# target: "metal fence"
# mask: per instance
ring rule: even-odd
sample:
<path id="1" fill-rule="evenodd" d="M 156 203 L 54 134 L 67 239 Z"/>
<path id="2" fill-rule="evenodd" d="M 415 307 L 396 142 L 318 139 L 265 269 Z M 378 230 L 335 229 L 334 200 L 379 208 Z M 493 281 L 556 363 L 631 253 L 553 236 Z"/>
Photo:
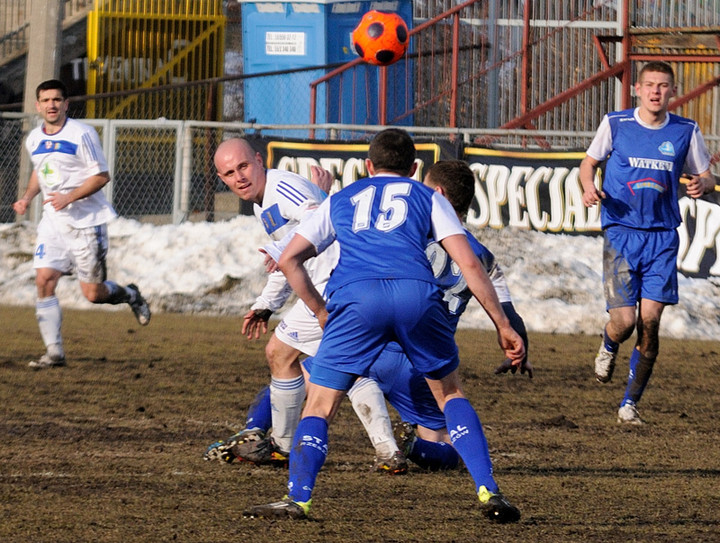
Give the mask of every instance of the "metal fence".
<path id="1" fill-rule="evenodd" d="M 328 134 L 328 138 L 309 143 L 321 144 L 343 140 L 367 141 L 384 126 L 324 125 L 305 126 L 158 120 L 85 120 L 98 130 L 108 161 L 112 181 L 103 190 L 121 216 L 158 224 L 179 223 L 187 220 L 200 221 L 224 220 L 249 211 L 217 178 L 212 159 L 218 144 L 230 136 L 256 137 L 267 133 L 284 134 L 308 133 L 312 129 Z M 484 137 L 497 149 L 509 150 L 550 148 L 556 151 L 586 149 L 594 132 L 553 132 L 549 131 L 452 129 L 424 127 L 405 127 L 414 137 L 439 142 L 449 147 L 475 142 Z M 11 206 L 26 183 L 30 172 L 20 170 L 28 164 L 22 159 L 24 135 L 38 120 L 19 114 L 0 114 L 0 222 L 12 222 L 16 218 Z M 712 153 L 720 153 L 720 136 L 705 136 Z M 40 201 L 36 197 L 31 217 L 36 221 L 40 212 Z M 282 136 L 274 136 L 280 142 Z"/>

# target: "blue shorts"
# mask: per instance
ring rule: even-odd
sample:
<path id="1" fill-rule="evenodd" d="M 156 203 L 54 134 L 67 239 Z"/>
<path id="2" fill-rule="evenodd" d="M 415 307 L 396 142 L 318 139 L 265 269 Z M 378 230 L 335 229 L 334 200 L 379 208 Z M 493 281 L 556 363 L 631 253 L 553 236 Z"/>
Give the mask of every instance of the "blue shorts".
<path id="1" fill-rule="evenodd" d="M 377 383 L 388 401 L 399 413 L 403 421 L 424 426 L 433 430 L 438 430 L 446 428 L 445 416 L 438 406 L 436 401 L 423 375 L 412 366 L 409 360 L 399 348 L 385 348 L 371 368 L 369 377 Z"/>
<path id="2" fill-rule="evenodd" d="M 394 341 L 400 344 L 415 369 L 433 379 L 440 379 L 456 369 L 459 363 L 458 353 L 454 338 L 454 329 L 449 320 L 442 299 L 442 293 L 437 285 L 424 281 L 405 279 L 367 280 L 350 283 L 334 291 L 327 305 L 329 315 L 320 346 L 314 359 L 310 382 L 337 390 L 348 390 L 357 376 L 369 377 L 370 368 L 388 343 Z"/>
<path id="3" fill-rule="evenodd" d="M 679 237 L 676 230 L 645 231 L 614 226 L 604 230 L 603 279 L 606 302 L 606 309 L 630 306 L 635 306 L 643 298 L 670 305 L 678 303 L 677 257 L 679 248 Z"/>

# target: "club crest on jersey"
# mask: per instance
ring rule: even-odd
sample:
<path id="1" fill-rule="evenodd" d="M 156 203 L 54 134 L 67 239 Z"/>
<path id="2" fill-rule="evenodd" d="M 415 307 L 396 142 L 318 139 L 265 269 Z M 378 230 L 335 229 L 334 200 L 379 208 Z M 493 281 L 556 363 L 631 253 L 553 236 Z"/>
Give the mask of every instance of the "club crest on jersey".
<path id="1" fill-rule="evenodd" d="M 658 149 L 663 155 L 670 156 L 675 156 L 675 153 L 673 144 L 669 141 L 664 141 L 658 148 Z"/>
<path id="2" fill-rule="evenodd" d="M 266 232 L 270 235 L 278 229 L 285 225 L 289 220 L 281 215 L 279 206 L 275 204 L 263 211 L 261 215 L 261 219 Z"/>

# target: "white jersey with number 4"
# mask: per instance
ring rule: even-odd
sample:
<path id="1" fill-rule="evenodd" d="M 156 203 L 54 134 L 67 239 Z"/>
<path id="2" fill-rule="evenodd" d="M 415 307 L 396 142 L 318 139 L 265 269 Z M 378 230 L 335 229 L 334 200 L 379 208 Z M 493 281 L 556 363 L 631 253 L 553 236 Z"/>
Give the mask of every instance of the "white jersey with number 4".
<path id="1" fill-rule="evenodd" d="M 92 176 L 109 170 L 97 133 L 94 128 L 73 119 L 67 119 L 65 124 L 59 132 L 51 135 L 46 134 L 41 126 L 32 130 L 26 140 L 26 147 L 30 155 L 37 176 L 44 201 L 50 192 L 68 193 L 81 185 Z M 49 203 L 44 206 L 44 215 L 54 222 L 69 225 L 75 228 L 82 228 L 105 224 L 117 215 L 100 190 L 91 195 L 76 201 L 57 212 Z"/>

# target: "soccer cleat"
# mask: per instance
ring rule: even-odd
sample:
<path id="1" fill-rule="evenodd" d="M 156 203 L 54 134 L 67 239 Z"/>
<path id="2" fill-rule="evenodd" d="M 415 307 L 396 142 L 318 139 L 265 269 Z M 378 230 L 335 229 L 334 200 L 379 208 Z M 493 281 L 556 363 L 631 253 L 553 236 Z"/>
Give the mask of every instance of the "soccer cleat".
<path id="1" fill-rule="evenodd" d="M 484 516 L 493 522 L 500 524 L 518 522 L 521 516 L 520 510 L 509 502 L 502 494 L 496 494 L 489 491 L 485 486 L 481 486 L 478 492 L 478 496 Z"/>
<path id="2" fill-rule="evenodd" d="M 407 458 L 410 454 L 417 439 L 414 426 L 408 422 L 403 421 L 395 424 L 393 428 L 395 440 L 404 456 Z"/>
<path id="3" fill-rule="evenodd" d="M 60 367 L 66 365 L 66 361 L 64 355 L 50 354 L 46 353 L 41 356 L 39 360 L 29 362 L 28 366 L 33 369 L 37 370 L 54 367 Z"/>
<path id="4" fill-rule="evenodd" d="M 617 352 L 614 353 L 607 350 L 604 344 L 601 346 L 595 359 L 595 376 L 597 381 L 601 383 L 606 383 L 611 380 L 614 369 L 617 356 Z"/>
<path id="5" fill-rule="evenodd" d="M 287 496 L 281 501 L 268 504 L 253 506 L 242 514 L 246 518 L 279 518 L 306 519 L 309 511 L 312 499 L 306 502 L 297 502 L 292 500 Z"/>
<path id="6" fill-rule="evenodd" d="M 271 437 L 268 436 L 256 441 L 237 442 L 231 449 L 232 454 L 239 460 L 252 463 L 258 465 L 269 465 L 281 467 L 287 467 L 289 460 L 289 453 L 279 449 Z"/>
<path id="7" fill-rule="evenodd" d="M 376 457 L 372 469 L 374 471 L 384 473 L 388 473 L 392 475 L 399 475 L 406 474 L 408 470 L 407 460 L 403 452 L 398 450 L 394 452 L 391 457 L 384 459 Z"/>
<path id="8" fill-rule="evenodd" d="M 646 424 L 640 417 L 637 409 L 635 405 L 631 404 L 627 404 L 620 407 L 618 411 L 617 422 L 621 424 L 641 425 Z"/>
<path id="9" fill-rule="evenodd" d="M 151 311 L 146 301 L 141 294 L 138 287 L 134 284 L 129 284 L 126 288 L 135 292 L 134 301 L 128 302 L 139 324 L 143 326 L 147 325 L 150 321 L 151 317 Z"/>
<path id="10" fill-rule="evenodd" d="M 223 461 L 227 463 L 231 463 L 236 459 L 236 455 L 232 452 L 232 448 L 239 443 L 261 441 L 265 436 L 264 430 L 259 429 L 245 429 L 237 433 L 224 440 L 218 441 L 210 445 L 203 455 L 203 459 L 208 461 L 213 460 Z"/>

